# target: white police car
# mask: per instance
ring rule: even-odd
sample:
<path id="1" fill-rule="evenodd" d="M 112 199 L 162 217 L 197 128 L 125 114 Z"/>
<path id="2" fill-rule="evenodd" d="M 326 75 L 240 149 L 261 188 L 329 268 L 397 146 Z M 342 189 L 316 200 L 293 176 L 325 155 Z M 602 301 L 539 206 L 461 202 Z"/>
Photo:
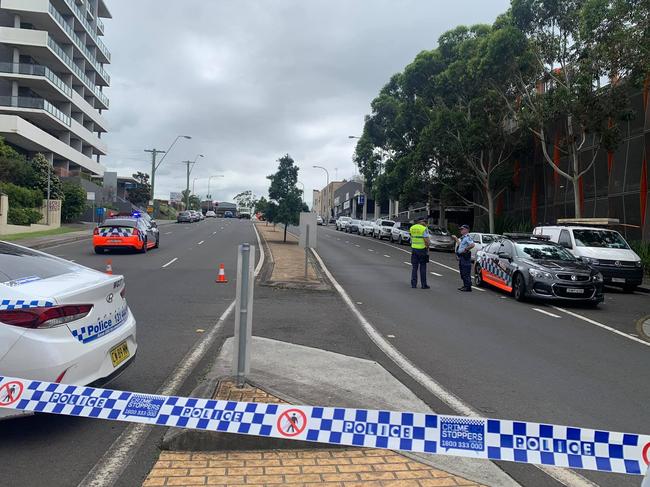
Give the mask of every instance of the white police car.
<path id="1" fill-rule="evenodd" d="M 0 241 L 0 376 L 5 376 L 81 385 L 104 385 L 119 375 L 132 362 L 137 350 L 136 333 L 136 322 L 126 302 L 124 279 L 120 276 L 108 275 L 56 257 L 20 246 Z M 0 420 L 22 413 L 0 407 Z M 12 398 L 3 398 L 0 390 L 0 406 Z"/>

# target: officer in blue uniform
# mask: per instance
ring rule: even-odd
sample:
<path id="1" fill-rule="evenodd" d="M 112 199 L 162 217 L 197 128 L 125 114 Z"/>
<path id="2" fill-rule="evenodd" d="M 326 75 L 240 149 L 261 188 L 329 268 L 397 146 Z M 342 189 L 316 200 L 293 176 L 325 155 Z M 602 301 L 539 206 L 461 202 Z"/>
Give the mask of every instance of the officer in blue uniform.
<path id="1" fill-rule="evenodd" d="M 464 285 L 457 290 L 467 292 L 472 292 L 471 281 L 471 250 L 475 245 L 472 239 L 469 235 L 470 227 L 465 224 L 460 227 L 461 238 L 454 237 L 457 243 L 456 255 L 459 261 L 459 268 L 461 277 Z"/>

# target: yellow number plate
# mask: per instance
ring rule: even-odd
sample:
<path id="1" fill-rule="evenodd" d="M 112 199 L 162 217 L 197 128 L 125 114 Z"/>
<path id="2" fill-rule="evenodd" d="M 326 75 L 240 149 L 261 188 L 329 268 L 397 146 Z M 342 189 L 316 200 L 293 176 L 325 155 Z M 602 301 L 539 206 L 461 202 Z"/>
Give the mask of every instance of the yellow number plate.
<path id="1" fill-rule="evenodd" d="M 110 350 L 110 353 L 113 366 L 116 367 L 127 359 L 130 355 L 129 349 L 126 341 L 119 344 L 115 347 Z"/>

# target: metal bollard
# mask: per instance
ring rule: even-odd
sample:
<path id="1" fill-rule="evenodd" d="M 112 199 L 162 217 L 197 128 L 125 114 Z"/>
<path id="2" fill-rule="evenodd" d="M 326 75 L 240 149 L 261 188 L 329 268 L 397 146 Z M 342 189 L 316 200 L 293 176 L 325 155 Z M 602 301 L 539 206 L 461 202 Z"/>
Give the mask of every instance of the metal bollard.
<path id="1" fill-rule="evenodd" d="M 309 247 L 310 229 L 310 225 L 306 225 L 305 236 L 306 237 L 305 242 L 305 250 L 304 248 L 305 254 L 304 276 L 305 280 L 308 278 L 308 251 Z"/>
<path id="2" fill-rule="evenodd" d="M 252 311 L 254 284 L 254 275 L 255 247 L 246 243 L 239 246 L 237 274 L 236 308 L 235 321 L 235 334 L 233 348 L 233 374 L 236 378 L 238 388 L 242 387 L 246 380 L 246 375 L 250 373 L 250 345 L 252 333 Z"/>

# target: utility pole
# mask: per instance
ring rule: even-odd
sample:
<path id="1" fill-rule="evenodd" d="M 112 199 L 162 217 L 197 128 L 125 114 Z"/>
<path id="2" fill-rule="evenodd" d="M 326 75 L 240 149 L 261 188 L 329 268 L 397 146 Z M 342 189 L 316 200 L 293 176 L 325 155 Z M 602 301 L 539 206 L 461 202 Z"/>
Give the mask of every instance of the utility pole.
<path id="1" fill-rule="evenodd" d="M 154 149 L 144 151 L 148 153 L 151 153 L 152 157 L 152 163 L 150 183 L 151 190 L 150 205 L 154 206 L 153 205 L 154 200 L 155 178 L 155 174 L 157 167 L 156 163 L 156 159 L 158 154 L 164 154 L 167 152 L 165 151 Z"/>
<path id="2" fill-rule="evenodd" d="M 187 169 L 186 176 L 186 210 L 189 209 L 189 201 L 190 193 L 189 189 L 190 175 L 194 165 L 197 161 L 199 157 L 205 157 L 201 154 L 196 156 L 194 161 L 187 160 L 182 162 L 182 164 L 186 164 L 186 171 Z"/>

